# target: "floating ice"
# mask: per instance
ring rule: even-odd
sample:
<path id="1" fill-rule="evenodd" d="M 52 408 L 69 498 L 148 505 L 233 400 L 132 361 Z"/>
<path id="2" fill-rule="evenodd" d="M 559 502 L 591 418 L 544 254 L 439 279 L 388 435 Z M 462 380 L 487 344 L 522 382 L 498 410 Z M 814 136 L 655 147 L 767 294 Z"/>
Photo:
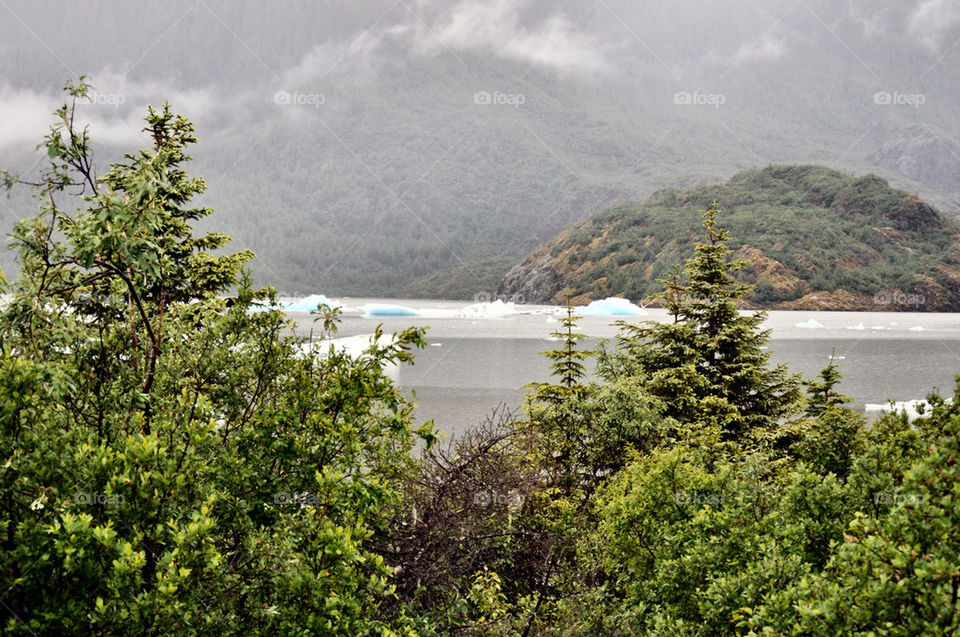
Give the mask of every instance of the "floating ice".
<path id="1" fill-rule="evenodd" d="M 461 318 L 502 318 L 513 315 L 518 313 L 514 302 L 505 302 L 498 299 L 492 302 L 483 302 L 469 305 L 461 309 L 459 313 Z"/>
<path id="2" fill-rule="evenodd" d="M 825 326 L 812 318 L 807 321 L 797 322 L 796 325 L 797 328 L 814 329 L 821 329 Z"/>
<path id="3" fill-rule="evenodd" d="M 880 325 L 875 325 L 870 327 L 871 330 L 882 330 L 886 329 L 884 326 Z"/>
<path id="4" fill-rule="evenodd" d="M 301 343 L 300 348 L 304 354 L 314 352 L 323 357 L 327 356 L 331 348 L 338 352 L 342 352 L 353 358 L 359 358 L 367 355 L 366 350 L 374 343 L 373 334 L 361 335 L 331 339 L 322 339 L 317 341 Z M 399 367 L 396 362 L 383 364 L 383 373 L 395 382 L 399 382 Z M 386 347 L 394 342 L 393 334 L 382 334 L 375 344 L 380 347 Z"/>
<path id="5" fill-rule="evenodd" d="M 855 326 L 847 326 L 846 329 L 855 330 L 864 330 L 866 329 L 863 323 L 864 322 L 861 322 Z"/>
<path id="6" fill-rule="evenodd" d="M 317 310 L 318 305 L 324 304 L 331 307 L 340 308 L 341 304 L 338 302 L 329 300 L 323 295 L 314 294 L 293 302 L 283 305 L 283 309 L 288 312 L 301 312 L 308 313 Z"/>
<path id="7" fill-rule="evenodd" d="M 593 301 L 587 306 L 581 308 L 577 308 L 577 313 L 584 316 L 642 316 L 647 314 L 646 310 L 632 303 L 626 299 L 618 297 L 609 297 L 605 299 Z"/>
<path id="8" fill-rule="evenodd" d="M 408 317 L 419 316 L 419 312 L 412 308 L 399 305 L 370 303 L 362 306 L 361 309 L 368 317 Z"/>
<path id="9" fill-rule="evenodd" d="M 921 332 L 926 331 L 924 327 L 920 325 L 916 325 L 918 326 L 910 327 L 908 331 L 913 332 Z"/>
<path id="10" fill-rule="evenodd" d="M 932 411 L 926 400 L 919 399 L 904 401 L 891 401 L 881 404 L 873 404 L 869 403 L 865 404 L 865 412 L 869 414 L 877 414 L 905 412 L 909 421 L 912 421 L 919 417 L 927 415 Z M 948 404 L 952 404 L 952 398 L 948 398 L 944 401 Z"/>

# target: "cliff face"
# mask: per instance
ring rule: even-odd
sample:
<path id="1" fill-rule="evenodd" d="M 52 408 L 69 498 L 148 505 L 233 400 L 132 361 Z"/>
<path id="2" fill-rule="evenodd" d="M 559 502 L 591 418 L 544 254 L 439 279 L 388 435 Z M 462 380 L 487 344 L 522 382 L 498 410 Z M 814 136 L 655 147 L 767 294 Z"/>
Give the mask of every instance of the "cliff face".
<path id="1" fill-rule="evenodd" d="M 881 146 L 871 159 L 878 165 L 892 169 L 910 178 L 923 181 L 951 193 L 960 193 L 960 147 L 947 136 L 938 134 L 927 126 L 915 125 L 900 129 L 885 138 Z M 941 202 L 947 211 L 960 209 L 960 196 L 955 195 Z"/>
<path id="2" fill-rule="evenodd" d="M 773 166 L 738 174 L 726 183 L 687 190 L 662 190 L 640 205 L 609 209 L 561 233 L 509 270 L 500 283 L 498 295 L 521 295 L 528 302 L 563 303 L 567 293 L 578 303 L 609 296 L 621 296 L 654 304 L 663 280 L 691 254 L 700 234 L 698 210 L 707 208 L 715 199 L 723 211 L 719 221 L 731 232 L 730 247 L 742 258 L 751 260 L 739 278 L 755 286 L 747 306 L 777 309 L 912 311 L 960 311 L 960 226 L 917 197 L 889 187 L 886 181 L 873 175 L 857 178 L 818 166 Z"/>

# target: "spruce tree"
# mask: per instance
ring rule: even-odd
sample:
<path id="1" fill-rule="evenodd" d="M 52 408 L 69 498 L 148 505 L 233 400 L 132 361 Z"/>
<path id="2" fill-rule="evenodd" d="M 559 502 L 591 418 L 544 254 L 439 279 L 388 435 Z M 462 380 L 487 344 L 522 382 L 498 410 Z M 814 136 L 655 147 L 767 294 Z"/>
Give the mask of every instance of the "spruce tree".
<path id="1" fill-rule="evenodd" d="M 736 303 L 752 290 L 750 286 L 737 283 L 733 275 L 750 263 L 734 257 L 727 243 L 729 233 L 716 222 L 720 212 L 715 201 L 709 210 L 700 210 L 707 241 L 697 243 L 694 256 L 687 261 L 683 269 L 684 280 L 675 272 L 671 279 L 662 281 L 664 292 L 660 295 L 673 321 L 669 323 L 648 322 L 639 326 L 621 322 L 617 351 L 602 357 L 600 371 L 607 381 L 624 374 L 641 376 L 648 391 L 670 405 L 668 414 L 682 422 L 712 421 L 720 424 L 725 440 L 738 440 L 751 429 L 771 427 L 792 410 L 800 397 L 799 377 L 790 375 L 785 365 L 768 368 L 770 354 L 763 349 L 771 333 L 761 327 L 767 316 L 766 312 L 740 313 Z"/>
<path id="2" fill-rule="evenodd" d="M 835 350 L 831 355 L 829 364 L 819 372 L 819 380 L 804 381 L 808 395 L 808 405 L 806 411 L 808 415 L 816 417 L 833 407 L 839 407 L 846 403 L 851 402 L 851 398 L 834 390 L 842 378 L 842 374 L 834 363 L 835 357 Z"/>

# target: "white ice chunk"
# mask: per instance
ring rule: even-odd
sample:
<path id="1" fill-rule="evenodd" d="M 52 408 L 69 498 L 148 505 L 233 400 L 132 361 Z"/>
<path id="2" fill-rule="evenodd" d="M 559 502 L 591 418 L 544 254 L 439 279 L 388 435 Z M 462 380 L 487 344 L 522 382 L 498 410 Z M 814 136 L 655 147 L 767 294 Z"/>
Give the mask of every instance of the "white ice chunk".
<path id="1" fill-rule="evenodd" d="M 353 358 L 358 358 L 368 355 L 364 352 L 374 343 L 373 334 L 366 334 L 332 339 L 323 339 L 312 342 L 305 342 L 300 344 L 301 351 L 305 354 L 314 352 L 323 357 L 327 355 L 332 347 L 335 351 L 342 352 Z M 383 373 L 393 381 L 399 382 L 399 366 L 394 362 L 384 364 Z M 380 347 L 386 347 L 393 343 L 393 334 L 382 334 L 380 339 L 375 342 Z"/>
<path id="2" fill-rule="evenodd" d="M 492 302 L 482 302 L 466 306 L 460 310 L 460 318 L 502 318 L 518 314 L 516 307 L 514 302 L 505 302 L 498 299 Z"/>
<path id="3" fill-rule="evenodd" d="M 869 403 L 865 404 L 865 413 L 877 415 L 887 413 L 894 413 L 905 412 L 908 418 L 908 421 L 912 421 L 921 416 L 921 408 L 924 416 L 931 414 L 931 409 L 926 400 L 920 399 L 903 401 L 891 401 L 881 404 L 873 404 Z M 952 404 L 952 398 L 948 398 L 944 401 L 948 404 Z"/>
<path id="4" fill-rule="evenodd" d="M 797 328 L 814 329 L 821 329 L 825 326 L 812 318 L 807 321 L 797 322 L 796 325 Z"/>
<path id="5" fill-rule="evenodd" d="M 864 330 L 866 329 L 862 321 L 860 323 L 854 326 L 847 326 L 846 329 L 855 330 Z"/>
<path id="6" fill-rule="evenodd" d="M 609 297 L 605 299 L 593 301 L 587 306 L 577 308 L 577 313 L 583 316 L 642 316 L 647 314 L 646 310 L 632 303 L 626 299 L 618 297 Z"/>
<path id="7" fill-rule="evenodd" d="M 921 332 L 926 331 L 924 327 L 920 325 L 916 325 L 918 326 L 910 327 L 908 331 L 915 332 Z"/>
<path id="8" fill-rule="evenodd" d="M 318 305 L 324 304 L 334 308 L 341 308 L 341 303 L 329 300 L 323 294 L 314 294 L 292 302 L 287 304 L 283 305 L 283 309 L 288 312 L 302 312 L 307 313 L 317 310 Z"/>
<path id="9" fill-rule="evenodd" d="M 362 306 L 361 309 L 367 317 L 408 317 L 419 316 L 419 312 L 412 308 L 404 306 L 388 304 L 369 303 Z"/>

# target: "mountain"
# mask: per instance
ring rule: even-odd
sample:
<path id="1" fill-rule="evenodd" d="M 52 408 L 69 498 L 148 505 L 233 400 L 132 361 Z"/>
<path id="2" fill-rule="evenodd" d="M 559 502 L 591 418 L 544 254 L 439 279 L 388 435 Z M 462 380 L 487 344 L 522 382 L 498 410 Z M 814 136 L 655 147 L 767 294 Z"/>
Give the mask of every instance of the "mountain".
<path id="1" fill-rule="evenodd" d="M 699 212 L 716 201 L 723 212 L 719 223 L 731 233 L 730 248 L 752 263 L 739 274 L 744 282 L 756 285 L 747 306 L 775 309 L 850 310 L 960 311 L 960 225 L 913 194 L 891 188 L 886 180 L 873 174 L 858 177 L 820 166 L 774 166 L 740 172 L 725 183 L 687 190 L 667 189 L 657 192 L 641 205 L 613 207 L 567 229 L 508 271 L 496 294 L 529 302 L 563 303 L 568 292 L 576 303 L 613 296 L 650 301 L 663 288 L 658 281 L 669 278 L 702 238 Z"/>
<path id="2" fill-rule="evenodd" d="M 953 216 L 960 207 L 960 65 L 955 64 L 960 34 L 960 6 L 926 0 L 789 0 L 712 2 L 705 0 L 638 3 L 633 0 L 446 0 L 264 3 L 251 0 L 143 0 L 137 12 L 117 13 L 114 1 L 7 0 L 0 12 L 0 137 L 0 167 L 35 179 L 39 158 L 33 149 L 43 136 L 65 80 L 85 73 L 96 89 L 95 101 L 79 110 L 89 123 L 102 174 L 111 160 L 148 142 L 138 131 L 147 104 L 165 102 L 197 123 L 199 140 L 190 170 L 208 181 L 204 202 L 217 210 L 208 224 L 235 237 L 231 247 L 253 249 L 255 277 L 288 293 L 466 298 L 494 288 L 509 266 L 570 225 L 599 209 L 642 201 L 660 189 L 715 184 L 738 171 L 773 164 L 817 163 L 860 174 L 873 172 Z M 16 191 L 11 200 L 0 200 L 0 234 L 37 205 Z M 0 267 L 10 273 L 12 254 L 0 254 Z"/>

